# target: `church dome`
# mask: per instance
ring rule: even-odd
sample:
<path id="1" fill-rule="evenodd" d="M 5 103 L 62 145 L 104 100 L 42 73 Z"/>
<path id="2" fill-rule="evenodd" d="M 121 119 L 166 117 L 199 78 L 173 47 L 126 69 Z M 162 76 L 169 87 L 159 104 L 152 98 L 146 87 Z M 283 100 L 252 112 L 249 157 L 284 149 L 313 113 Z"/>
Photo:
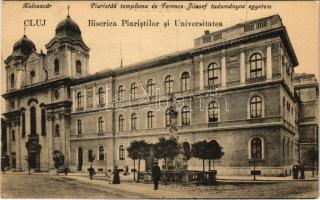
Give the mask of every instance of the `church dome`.
<path id="1" fill-rule="evenodd" d="M 13 56 L 28 56 L 34 51 L 36 51 L 36 48 L 34 43 L 29 39 L 28 39 L 26 35 L 25 35 L 15 43 L 13 49 Z"/>
<path id="2" fill-rule="evenodd" d="M 82 40 L 81 33 L 80 29 L 77 23 L 73 21 L 69 15 L 68 14 L 67 18 L 58 23 L 58 24 L 55 30 L 56 31 L 55 38 L 60 38 L 58 39 L 65 38 L 69 38 L 75 40 Z"/>

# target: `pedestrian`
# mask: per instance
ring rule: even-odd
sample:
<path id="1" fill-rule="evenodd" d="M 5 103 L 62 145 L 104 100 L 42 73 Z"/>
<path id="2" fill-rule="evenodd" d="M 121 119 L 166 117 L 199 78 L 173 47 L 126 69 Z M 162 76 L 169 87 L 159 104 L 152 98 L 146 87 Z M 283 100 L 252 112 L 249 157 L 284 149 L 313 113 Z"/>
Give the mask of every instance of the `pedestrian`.
<path id="1" fill-rule="evenodd" d="M 111 175 L 112 177 L 111 169 L 108 169 L 106 173 L 107 180 L 110 185 L 111 183 Z"/>
<path id="2" fill-rule="evenodd" d="M 65 175 L 68 175 L 68 170 L 67 166 L 65 166 L 64 171 Z"/>
<path id="3" fill-rule="evenodd" d="M 119 173 L 120 173 L 117 166 L 115 166 L 113 172 L 112 171 L 113 177 L 113 182 L 111 183 L 116 184 L 120 184 L 120 178 Z"/>
<path id="4" fill-rule="evenodd" d="M 157 190 L 158 189 L 159 181 L 161 178 L 161 171 L 157 161 L 155 161 L 153 166 L 152 169 L 152 176 L 154 183 L 154 190 Z"/>
<path id="5" fill-rule="evenodd" d="M 305 179 L 304 171 L 305 171 L 303 163 L 302 166 L 301 164 L 299 170 L 300 168 L 300 179 Z"/>
<path id="6" fill-rule="evenodd" d="M 90 175 L 90 180 L 94 179 L 93 178 L 93 175 L 97 175 L 96 174 L 95 170 L 91 165 L 89 169 L 88 167 L 89 177 Z"/>
<path id="7" fill-rule="evenodd" d="M 293 179 L 298 179 L 298 176 L 299 170 L 297 165 L 294 165 L 292 169 L 293 177 Z"/>

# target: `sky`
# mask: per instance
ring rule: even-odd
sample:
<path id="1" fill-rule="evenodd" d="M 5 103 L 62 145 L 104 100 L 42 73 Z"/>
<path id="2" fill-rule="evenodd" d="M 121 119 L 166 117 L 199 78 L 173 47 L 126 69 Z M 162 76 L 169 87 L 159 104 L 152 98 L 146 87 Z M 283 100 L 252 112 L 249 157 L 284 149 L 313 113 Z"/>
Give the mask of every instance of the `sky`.
<path id="1" fill-rule="evenodd" d="M 300 65 L 296 68 L 294 72 L 316 73 L 318 78 L 319 52 L 319 3 L 315 1 L 274 1 L 240 2 L 216 1 L 207 3 L 222 4 L 247 5 L 270 5 L 272 9 L 260 9 L 256 10 L 244 9 L 237 10 L 227 9 L 214 10 L 210 9 L 202 10 L 168 9 L 105 9 L 90 8 L 91 1 L 72 1 L 64 2 L 56 1 L 42 2 L 41 4 L 52 3 L 51 9 L 39 9 L 22 8 L 25 2 L 2 2 L 1 61 L 1 73 L 4 73 L 4 61 L 12 52 L 13 44 L 24 35 L 24 20 L 29 19 L 46 19 L 46 26 L 40 26 L 26 27 L 26 36 L 35 43 L 38 52 L 42 50 L 46 52 L 45 45 L 53 38 L 56 25 L 67 16 L 67 6 L 70 6 L 70 16 L 80 27 L 84 41 L 91 49 L 90 53 L 89 70 L 91 74 L 104 69 L 119 67 L 121 58 L 124 66 L 147 59 L 182 50 L 193 48 L 195 39 L 203 34 L 205 30 L 214 31 L 220 30 L 248 20 L 279 14 L 287 30 Z M 118 21 L 123 19 L 136 20 L 144 20 L 148 19 L 163 22 L 168 20 L 171 22 L 176 19 L 194 21 L 200 21 L 204 20 L 222 22 L 223 27 L 178 27 L 156 28 L 124 27 L 120 26 L 114 27 L 91 27 L 87 24 L 89 19 L 100 21 Z M 191 2 L 180 2 L 174 1 L 167 4 L 181 4 L 185 6 Z M 117 4 L 133 4 L 133 1 L 124 1 Z M 2 91 L 6 80 L 1 75 Z M 156 2 L 148 1 L 142 3 L 150 6 Z M 100 4 L 113 3 L 109 2 L 96 1 Z M 200 0 L 199 5 L 207 2 Z"/>

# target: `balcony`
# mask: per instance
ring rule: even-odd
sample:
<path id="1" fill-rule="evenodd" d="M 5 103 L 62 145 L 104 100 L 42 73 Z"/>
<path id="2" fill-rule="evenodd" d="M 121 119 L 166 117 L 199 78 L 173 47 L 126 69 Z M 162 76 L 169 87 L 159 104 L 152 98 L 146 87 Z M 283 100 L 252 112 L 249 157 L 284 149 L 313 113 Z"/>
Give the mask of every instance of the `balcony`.
<path id="1" fill-rule="evenodd" d="M 247 84 L 251 84 L 265 81 L 266 80 L 266 76 L 261 76 L 257 77 L 247 78 L 246 81 Z"/>
<path id="2" fill-rule="evenodd" d="M 250 125 L 251 124 L 262 123 L 263 119 L 261 118 L 252 118 L 250 119 L 249 120 Z"/>

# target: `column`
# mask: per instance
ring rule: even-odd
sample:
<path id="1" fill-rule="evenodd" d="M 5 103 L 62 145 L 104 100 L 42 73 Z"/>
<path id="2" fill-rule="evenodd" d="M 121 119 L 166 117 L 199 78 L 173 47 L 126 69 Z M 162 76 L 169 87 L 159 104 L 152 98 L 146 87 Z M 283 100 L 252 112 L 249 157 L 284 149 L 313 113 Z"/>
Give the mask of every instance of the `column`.
<path id="1" fill-rule="evenodd" d="M 226 87 L 226 55 L 225 50 L 222 51 L 221 66 L 221 83 L 222 87 Z"/>
<path id="2" fill-rule="evenodd" d="M 83 104 L 84 102 L 84 110 L 86 110 L 87 106 L 87 92 L 86 85 L 83 90 L 84 96 L 83 94 L 84 99 Z"/>
<path id="3" fill-rule="evenodd" d="M 76 94 L 74 93 L 76 93 L 74 89 L 72 91 L 72 103 L 73 101 L 72 106 L 72 110 L 75 111 L 76 109 Z"/>
<path id="4" fill-rule="evenodd" d="M 54 168 L 53 162 L 52 160 L 53 144 L 53 125 L 52 127 L 53 123 L 52 120 L 53 120 L 51 116 L 48 116 L 47 119 L 47 128 L 48 142 L 47 140 L 48 148 L 47 146 L 48 154 L 48 168 L 49 170 L 53 168 Z"/>
<path id="5" fill-rule="evenodd" d="M 105 106 L 107 109 L 108 105 L 108 99 L 109 89 L 109 85 L 110 84 L 106 83 L 105 90 Z"/>
<path id="6" fill-rule="evenodd" d="M 267 79 L 272 79 L 272 54 L 271 49 L 271 45 L 270 43 L 267 47 L 267 58 L 266 63 L 267 67 L 266 65 L 267 73 Z"/>
<path id="7" fill-rule="evenodd" d="M 18 121 L 16 127 L 16 134 L 17 144 L 16 142 L 17 148 L 16 146 L 17 151 L 16 155 L 17 163 L 17 167 L 16 167 L 18 171 L 22 169 L 22 165 L 21 152 L 22 154 L 21 149 L 21 127 L 19 121 Z M 18 120 L 20 120 L 20 116 L 19 118 Z"/>
<path id="8" fill-rule="evenodd" d="M 97 99 L 96 90 L 96 86 L 93 86 L 92 90 L 93 100 L 93 108 L 96 109 L 96 106 L 97 101 L 96 97 Z"/>
<path id="9" fill-rule="evenodd" d="M 66 48 L 66 53 L 67 67 L 67 72 L 69 76 L 72 76 L 71 69 L 72 71 L 71 66 L 71 53 L 68 49 L 68 45 Z"/>
<path id="10" fill-rule="evenodd" d="M 245 68 L 246 70 L 245 62 L 246 64 L 245 59 L 245 54 L 244 49 L 241 49 L 240 58 L 240 84 L 244 84 L 245 83 L 246 75 L 246 71 Z"/>
<path id="11" fill-rule="evenodd" d="M 200 90 L 203 90 L 204 88 L 204 84 L 203 65 L 204 64 L 203 61 L 203 54 L 200 55 L 199 66 L 199 79 L 200 81 L 199 86 Z"/>

